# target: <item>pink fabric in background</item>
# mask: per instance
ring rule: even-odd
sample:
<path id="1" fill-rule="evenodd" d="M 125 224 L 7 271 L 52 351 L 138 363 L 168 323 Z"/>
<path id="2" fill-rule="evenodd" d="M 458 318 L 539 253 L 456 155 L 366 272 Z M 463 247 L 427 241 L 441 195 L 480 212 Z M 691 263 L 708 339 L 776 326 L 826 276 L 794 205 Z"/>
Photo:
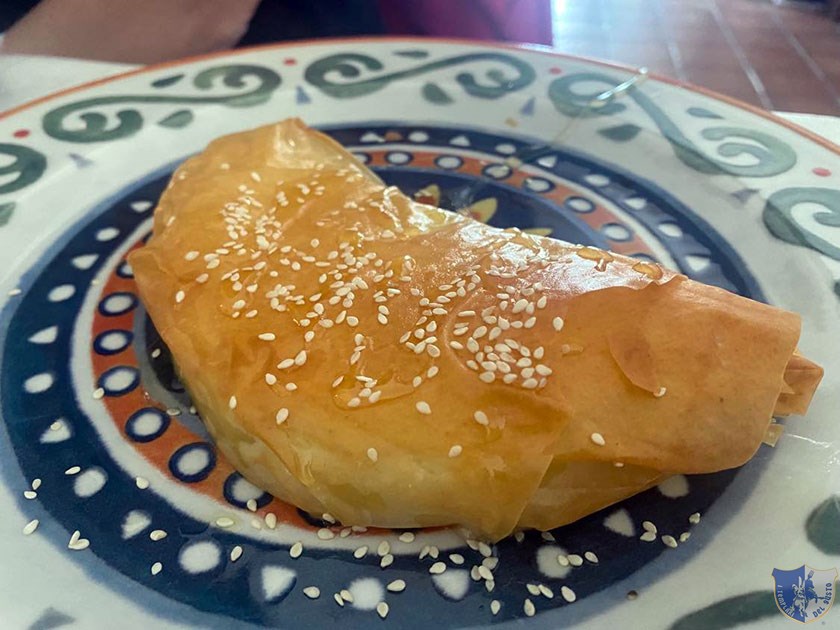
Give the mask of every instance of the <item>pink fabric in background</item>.
<path id="1" fill-rule="evenodd" d="M 378 0 L 382 17 L 387 31 L 392 34 L 407 34 L 533 43 L 552 45 L 551 5 L 549 0 Z"/>

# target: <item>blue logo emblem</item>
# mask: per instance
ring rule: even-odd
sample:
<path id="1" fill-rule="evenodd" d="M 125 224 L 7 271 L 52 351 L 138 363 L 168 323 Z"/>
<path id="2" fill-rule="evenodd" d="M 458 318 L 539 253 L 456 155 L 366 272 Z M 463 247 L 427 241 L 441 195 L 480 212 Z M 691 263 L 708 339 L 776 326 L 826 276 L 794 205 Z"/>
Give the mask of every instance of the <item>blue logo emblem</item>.
<path id="1" fill-rule="evenodd" d="M 774 597 L 780 612 L 791 619 L 803 623 L 808 623 L 822 617 L 829 609 L 833 603 L 835 595 L 835 583 L 838 577 L 838 569 L 818 570 L 804 565 L 796 569 L 790 570 L 773 569 L 772 575 L 775 581 L 775 588 Z"/>

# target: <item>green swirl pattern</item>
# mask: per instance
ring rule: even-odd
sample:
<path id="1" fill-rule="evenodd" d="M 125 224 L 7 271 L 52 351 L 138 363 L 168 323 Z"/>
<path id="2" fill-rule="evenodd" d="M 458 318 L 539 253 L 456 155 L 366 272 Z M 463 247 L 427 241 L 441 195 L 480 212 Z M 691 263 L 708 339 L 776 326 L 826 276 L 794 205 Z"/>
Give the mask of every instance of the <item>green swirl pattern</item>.
<path id="1" fill-rule="evenodd" d="M 192 81 L 194 87 L 207 92 L 229 87 L 225 94 L 193 95 L 142 94 L 136 95 L 102 96 L 79 101 L 58 107 L 45 114 L 42 121 L 43 130 L 50 136 L 61 141 L 80 143 L 104 142 L 128 137 L 136 133 L 144 126 L 144 116 L 135 108 L 120 109 L 111 116 L 96 110 L 105 106 L 128 104 L 140 105 L 147 104 L 218 104 L 230 107 L 249 107 L 266 102 L 281 82 L 280 76 L 269 68 L 255 65 L 225 65 L 206 69 L 196 74 Z M 174 128 L 188 124 L 192 118 L 188 110 L 179 110 L 177 118 L 168 117 L 163 119 L 162 125 Z M 248 79 L 257 80 L 257 85 L 250 87 Z"/>
<path id="2" fill-rule="evenodd" d="M 306 81 L 326 94 L 335 98 L 354 98 L 373 93 L 394 82 L 409 79 L 444 69 L 479 62 L 493 62 L 505 68 L 507 72 L 499 67 L 490 68 L 480 79 L 473 73 L 464 71 L 457 74 L 455 80 L 468 95 L 485 99 L 495 99 L 528 86 L 534 81 L 536 73 L 530 64 L 514 56 L 496 52 L 477 52 L 450 57 L 424 63 L 408 69 L 382 74 L 386 66 L 376 58 L 358 53 L 341 53 L 328 56 L 314 62 L 306 68 L 304 75 Z M 450 104 L 453 100 L 441 86 L 433 82 L 426 82 L 421 91 L 421 96 L 431 104 Z M 339 77 L 343 80 L 335 81 Z"/>
<path id="3" fill-rule="evenodd" d="M 47 167 L 47 159 L 43 154 L 35 150 L 21 145 L 6 143 L 0 143 L 0 156 L 12 157 L 12 161 L 0 167 L 0 181 L 5 181 L 0 186 L 0 194 L 15 192 L 26 187 L 40 179 Z M 0 203 L 0 226 L 5 225 L 10 219 L 16 207 L 15 201 Z M 7 176 L 12 176 L 8 181 Z"/>
<path id="4" fill-rule="evenodd" d="M 840 238 L 831 242 L 807 229 L 794 217 L 793 209 L 800 203 L 815 203 L 825 208 L 813 214 L 813 220 L 826 227 L 840 228 L 840 190 L 814 187 L 792 187 L 775 192 L 768 198 L 763 213 L 763 221 L 767 228 L 775 237 L 788 243 L 809 248 L 840 262 Z"/>
<path id="5" fill-rule="evenodd" d="M 47 159 L 43 154 L 35 150 L 21 145 L 5 143 L 0 143 L 0 155 L 11 156 L 12 162 L 0 167 L 0 178 L 4 179 L 8 175 L 14 175 L 12 179 L 0 185 L 0 194 L 14 192 L 30 185 L 41 177 L 47 167 Z"/>
<path id="6" fill-rule="evenodd" d="M 710 175 L 725 174 L 750 177 L 770 177 L 790 170 L 796 164 L 796 154 L 790 146 L 771 135 L 756 130 L 725 126 L 708 127 L 700 133 L 704 139 L 722 142 L 716 147 L 719 158 L 736 158 L 746 155 L 754 157 L 754 163 L 747 165 L 737 164 L 708 155 L 686 136 L 673 120 L 649 97 L 633 84 L 622 92 L 632 100 L 645 112 L 658 128 L 663 137 L 670 143 L 677 158 L 696 171 Z M 598 96 L 620 84 L 621 80 L 605 74 L 594 72 L 581 72 L 557 78 L 549 86 L 548 95 L 556 110 L 568 116 L 578 118 L 615 115 L 626 110 L 626 105 L 613 98 L 592 104 Z M 582 92 L 575 89 L 583 83 L 590 87 L 593 83 L 602 86 L 593 91 Z"/>

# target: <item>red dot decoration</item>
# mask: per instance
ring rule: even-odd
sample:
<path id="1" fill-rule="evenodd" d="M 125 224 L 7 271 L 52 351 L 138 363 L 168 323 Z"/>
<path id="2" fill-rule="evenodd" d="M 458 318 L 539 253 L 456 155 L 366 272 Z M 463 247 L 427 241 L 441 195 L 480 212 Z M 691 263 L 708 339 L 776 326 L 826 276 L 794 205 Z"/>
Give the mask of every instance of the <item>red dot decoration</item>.
<path id="1" fill-rule="evenodd" d="M 14 132 L 13 131 L 13 136 L 16 138 L 23 138 L 27 137 L 30 133 L 30 131 L 26 129 L 21 129 Z"/>
<path id="2" fill-rule="evenodd" d="M 823 167 L 817 167 L 811 170 L 816 175 L 820 177 L 827 177 L 832 174 L 831 170 Z"/>
<path id="3" fill-rule="evenodd" d="M 294 58 L 287 58 L 283 60 L 284 65 L 290 66 L 295 65 L 297 64 L 297 60 Z"/>
<path id="4" fill-rule="evenodd" d="M 562 69 L 558 67 L 550 67 L 549 72 L 550 74 L 557 75 L 562 73 Z"/>

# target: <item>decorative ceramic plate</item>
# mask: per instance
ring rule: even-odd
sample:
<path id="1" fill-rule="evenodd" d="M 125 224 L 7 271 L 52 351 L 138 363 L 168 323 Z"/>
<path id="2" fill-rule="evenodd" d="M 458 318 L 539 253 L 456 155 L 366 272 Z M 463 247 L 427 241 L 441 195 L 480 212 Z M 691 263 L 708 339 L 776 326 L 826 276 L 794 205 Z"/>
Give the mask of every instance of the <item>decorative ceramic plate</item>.
<path id="1" fill-rule="evenodd" d="M 529 616 L 530 627 L 715 628 L 749 622 L 790 627 L 775 605 L 772 571 L 808 565 L 827 569 L 840 564 L 838 379 L 840 326 L 840 150 L 765 113 L 728 100 L 626 69 L 540 51 L 424 39 L 320 41 L 242 51 L 139 70 L 34 102 L 0 117 L 0 531 L 5 549 L 0 567 L 0 624 L 3 628 L 308 627 L 503 627 Z M 466 545 L 452 531 L 366 532 L 323 521 L 280 502 L 240 477 L 214 448 L 172 368 L 171 359 L 138 299 L 126 254 L 148 237 L 154 205 L 175 166 L 217 136 L 275 121 L 293 115 L 331 134 L 383 177 L 406 192 L 498 226 L 513 226 L 662 263 L 693 278 L 802 313 L 802 350 L 826 367 L 826 379 L 806 418 L 790 418 L 776 448 L 765 447 L 742 469 L 671 481 L 552 533 L 529 532 L 491 546 Z M 840 612 L 828 610 L 824 623 L 840 623 Z"/>

